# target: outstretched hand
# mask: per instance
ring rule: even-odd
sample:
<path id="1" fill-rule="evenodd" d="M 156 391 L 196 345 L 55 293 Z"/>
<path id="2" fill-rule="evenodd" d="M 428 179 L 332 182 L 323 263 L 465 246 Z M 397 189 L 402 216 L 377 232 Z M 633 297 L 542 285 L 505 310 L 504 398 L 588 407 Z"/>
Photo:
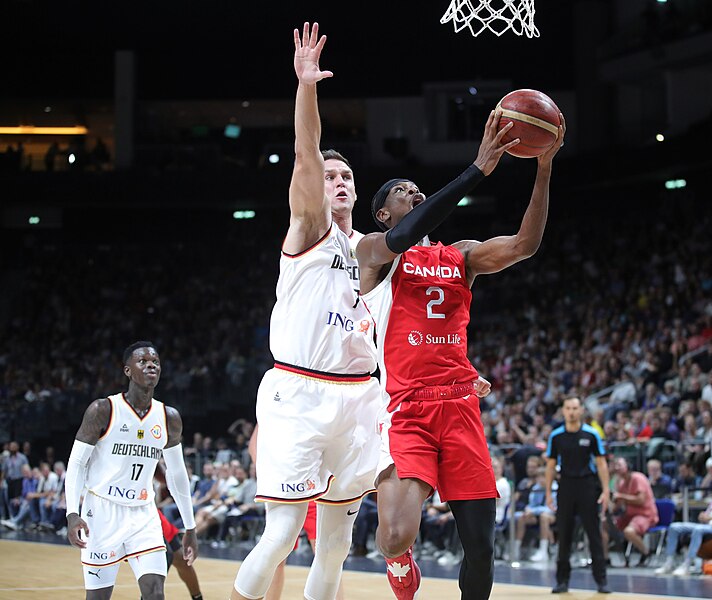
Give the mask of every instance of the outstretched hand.
<path id="1" fill-rule="evenodd" d="M 519 143 L 519 137 L 505 144 L 501 141 L 505 135 L 513 126 L 513 122 L 508 123 L 505 127 L 498 131 L 499 121 L 502 114 L 501 110 L 492 110 L 486 123 L 484 133 L 474 165 L 478 167 L 485 176 L 489 175 L 496 167 L 503 153 Z"/>
<path id="2" fill-rule="evenodd" d="M 539 165 L 545 165 L 550 164 L 556 154 L 563 145 L 564 143 L 564 138 L 566 131 L 566 126 L 565 119 L 562 113 L 560 113 L 561 124 L 558 131 L 557 138 L 552 146 L 537 158 Z"/>
<path id="3" fill-rule="evenodd" d="M 329 78 L 333 76 L 332 71 L 321 71 L 319 65 L 319 60 L 321 53 L 326 41 L 326 36 L 318 37 L 318 23 L 314 23 L 310 30 L 310 24 L 305 22 L 301 39 L 298 28 L 294 30 L 294 37 L 295 49 L 294 64 L 295 72 L 301 84 L 313 85 L 325 78 Z"/>

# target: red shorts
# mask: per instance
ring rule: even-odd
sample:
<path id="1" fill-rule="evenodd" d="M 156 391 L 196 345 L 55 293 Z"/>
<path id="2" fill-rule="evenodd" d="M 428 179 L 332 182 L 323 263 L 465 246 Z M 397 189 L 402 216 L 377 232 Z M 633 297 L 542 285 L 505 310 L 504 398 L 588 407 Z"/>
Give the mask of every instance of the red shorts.
<path id="1" fill-rule="evenodd" d="M 438 490 L 442 501 L 493 498 L 498 497 L 490 455 L 480 415 L 479 399 L 472 394 L 466 397 L 441 400 L 403 401 L 398 410 L 392 413 L 390 427 L 383 429 L 388 438 L 387 445 L 400 478 L 418 478 Z"/>
<path id="2" fill-rule="evenodd" d="M 315 501 L 309 501 L 307 513 L 303 526 L 303 530 L 306 532 L 308 541 L 316 540 L 317 535 L 316 521 L 317 509 Z M 299 536 L 295 543 L 294 549 L 296 550 L 299 545 Z"/>
<path id="3" fill-rule="evenodd" d="M 630 524 L 639 535 L 644 535 L 646 531 L 658 523 L 658 518 L 653 518 L 643 515 L 628 515 L 624 514 L 616 519 L 616 528 L 622 531 Z"/>
<path id="4" fill-rule="evenodd" d="M 161 525 L 164 539 L 168 542 L 171 542 L 175 536 L 180 532 L 173 524 L 169 522 L 160 509 L 159 508 L 158 513 L 161 521 Z"/>

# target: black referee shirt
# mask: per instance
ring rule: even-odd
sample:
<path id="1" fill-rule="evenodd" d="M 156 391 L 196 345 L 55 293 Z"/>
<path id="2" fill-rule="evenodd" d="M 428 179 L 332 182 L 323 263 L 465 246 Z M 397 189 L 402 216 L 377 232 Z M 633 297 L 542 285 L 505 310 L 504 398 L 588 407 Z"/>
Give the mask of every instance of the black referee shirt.
<path id="1" fill-rule="evenodd" d="M 567 431 L 563 425 L 552 431 L 549 437 L 546 457 L 556 459 L 560 467 L 561 476 L 567 478 L 582 478 L 597 474 L 595 457 L 605 455 L 601 438 L 595 429 L 588 425 L 584 424 L 577 432 Z"/>

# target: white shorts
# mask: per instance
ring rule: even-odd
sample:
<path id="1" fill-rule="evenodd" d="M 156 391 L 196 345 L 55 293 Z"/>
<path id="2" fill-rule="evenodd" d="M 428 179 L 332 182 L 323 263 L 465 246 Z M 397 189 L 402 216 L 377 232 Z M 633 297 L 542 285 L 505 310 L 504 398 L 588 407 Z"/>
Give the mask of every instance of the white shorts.
<path id="1" fill-rule="evenodd" d="M 257 448 L 257 501 L 302 502 L 312 500 L 337 504 L 353 502 L 373 490 L 380 443 L 377 427 L 377 417 L 381 402 L 379 384 L 375 377 L 361 383 L 348 383 L 325 381 L 292 373 L 274 367 L 266 373 L 259 387 L 257 399 L 257 418 L 259 425 Z"/>
<path id="2" fill-rule="evenodd" d="M 93 569 L 109 567 L 123 560 L 149 553 L 162 552 L 163 560 L 163 572 L 149 571 L 165 576 L 167 569 L 165 558 L 165 544 L 160 521 L 155 504 L 151 502 L 145 505 L 134 507 L 125 506 L 102 498 L 91 493 L 86 493 L 81 510 L 81 517 L 88 525 L 87 547 L 81 550 L 81 563 L 86 567 Z"/>

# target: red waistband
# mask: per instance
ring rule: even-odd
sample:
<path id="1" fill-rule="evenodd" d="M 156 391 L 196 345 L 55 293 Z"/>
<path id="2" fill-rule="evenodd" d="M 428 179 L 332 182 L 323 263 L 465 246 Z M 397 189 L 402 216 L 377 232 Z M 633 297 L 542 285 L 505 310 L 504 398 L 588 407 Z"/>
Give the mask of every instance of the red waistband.
<path id="1" fill-rule="evenodd" d="M 463 397 L 474 393 L 475 387 L 473 382 L 467 382 L 444 386 L 431 386 L 415 390 L 409 399 L 418 400 L 428 400 L 447 399 Z"/>
<path id="2" fill-rule="evenodd" d="M 319 371 L 296 366 L 281 362 L 275 360 L 274 368 L 282 370 L 305 377 L 333 383 L 360 383 L 369 381 L 371 378 L 371 374 L 338 374 Z"/>

